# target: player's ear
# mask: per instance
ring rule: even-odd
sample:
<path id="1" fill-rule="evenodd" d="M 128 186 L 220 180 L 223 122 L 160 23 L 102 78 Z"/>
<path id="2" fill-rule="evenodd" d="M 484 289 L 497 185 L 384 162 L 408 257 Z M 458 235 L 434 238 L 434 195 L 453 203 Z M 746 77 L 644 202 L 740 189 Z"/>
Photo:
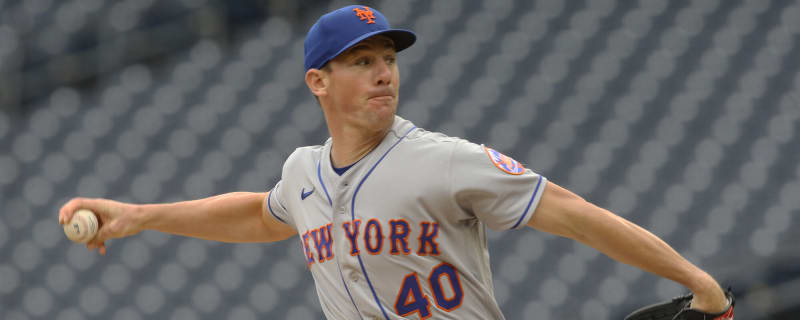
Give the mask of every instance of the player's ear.
<path id="1" fill-rule="evenodd" d="M 327 91 L 328 83 L 327 75 L 325 71 L 318 69 L 311 68 L 306 72 L 305 79 L 307 85 L 312 93 L 313 94 L 318 97 L 322 96 L 327 95 Z"/>

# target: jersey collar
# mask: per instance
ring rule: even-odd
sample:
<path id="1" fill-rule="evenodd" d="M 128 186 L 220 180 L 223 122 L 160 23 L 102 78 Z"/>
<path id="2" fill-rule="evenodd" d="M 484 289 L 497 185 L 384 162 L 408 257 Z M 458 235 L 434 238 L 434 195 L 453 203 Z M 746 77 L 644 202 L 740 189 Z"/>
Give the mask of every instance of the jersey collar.
<path id="1" fill-rule="evenodd" d="M 350 169 L 341 176 L 335 173 L 330 159 L 332 144 L 332 139 L 328 138 L 323 147 L 321 158 L 317 161 L 321 161 L 321 174 L 326 183 L 350 176 L 354 174 L 361 174 L 359 168 L 366 166 L 371 167 L 377 159 L 376 155 L 380 156 L 399 139 L 403 137 L 409 130 L 415 127 L 412 122 L 399 116 L 395 115 L 392 126 L 383 139 L 380 144 L 361 159 L 356 162 Z"/>

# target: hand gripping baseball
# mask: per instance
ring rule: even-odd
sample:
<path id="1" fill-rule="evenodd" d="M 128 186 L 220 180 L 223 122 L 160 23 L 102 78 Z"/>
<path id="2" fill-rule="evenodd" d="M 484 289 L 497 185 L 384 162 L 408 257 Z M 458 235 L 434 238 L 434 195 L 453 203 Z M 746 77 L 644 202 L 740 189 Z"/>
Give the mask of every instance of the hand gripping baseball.
<path id="1" fill-rule="evenodd" d="M 710 313 L 691 308 L 692 294 L 688 294 L 680 297 L 674 298 L 672 300 L 644 307 L 635 311 L 627 316 L 625 320 L 734 320 L 734 312 L 735 298 L 729 287 L 726 293 L 728 300 L 728 305 L 726 309 L 718 313 Z"/>
<path id="2" fill-rule="evenodd" d="M 99 226 L 96 236 L 86 244 L 88 250 L 98 249 L 101 254 L 105 254 L 107 249 L 105 242 L 110 239 L 116 238 L 120 238 L 137 234 L 141 231 L 141 224 L 133 213 L 135 206 L 129 204 L 106 199 L 73 198 L 60 208 L 59 213 L 59 223 L 63 225 L 72 219 L 73 215 L 80 209 L 87 209 L 95 213 L 97 217 Z"/>

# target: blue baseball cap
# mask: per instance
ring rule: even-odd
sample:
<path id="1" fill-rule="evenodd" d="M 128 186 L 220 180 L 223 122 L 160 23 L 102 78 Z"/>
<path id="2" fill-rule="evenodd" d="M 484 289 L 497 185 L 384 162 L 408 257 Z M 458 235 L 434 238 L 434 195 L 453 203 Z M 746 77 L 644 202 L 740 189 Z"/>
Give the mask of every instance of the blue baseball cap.
<path id="1" fill-rule="evenodd" d="M 319 18 L 308 32 L 304 42 L 305 68 L 307 72 L 310 68 L 320 69 L 328 62 L 352 46 L 369 37 L 380 34 L 387 36 L 394 41 L 395 49 L 398 52 L 412 45 L 416 41 L 416 36 L 412 31 L 400 29 L 392 29 L 383 15 L 375 9 L 359 5 L 351 5 L 328 13 Z"/>

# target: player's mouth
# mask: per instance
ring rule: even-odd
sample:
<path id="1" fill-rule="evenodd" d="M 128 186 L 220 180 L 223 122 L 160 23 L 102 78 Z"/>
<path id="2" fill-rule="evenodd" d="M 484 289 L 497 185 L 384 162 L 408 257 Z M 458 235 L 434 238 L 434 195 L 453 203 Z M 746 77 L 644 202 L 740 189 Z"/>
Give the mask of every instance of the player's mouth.
<path id="1" fill-rule="evenodd" d="M 368 99 L 376 99 L 380 100 L 383 99 L 390 100 L 394 98 L 395 97 L 395 93 L 392 89 L 392 88 L 388 86 L 384 86 L 384 87 L 377 88 L 371 91 L 367 92 Z"/>
<path id="2" fill-rule="evenodd" d="M 394 96 L 392 95 L 380 95 L 376 96 L 373 96 L 367 99 L 369 100 L 379 102 L 391 102 L 394 98 Z"/>
<path id="3" fill-rule="evenodd" d="M 385 104 L 389 104 L 393 102 L 395 98 L 395 95 L 392 89 L 387 88 L 384 89 L 378 90 L 368 93 L 368 101 L 375 103 Z"/>

